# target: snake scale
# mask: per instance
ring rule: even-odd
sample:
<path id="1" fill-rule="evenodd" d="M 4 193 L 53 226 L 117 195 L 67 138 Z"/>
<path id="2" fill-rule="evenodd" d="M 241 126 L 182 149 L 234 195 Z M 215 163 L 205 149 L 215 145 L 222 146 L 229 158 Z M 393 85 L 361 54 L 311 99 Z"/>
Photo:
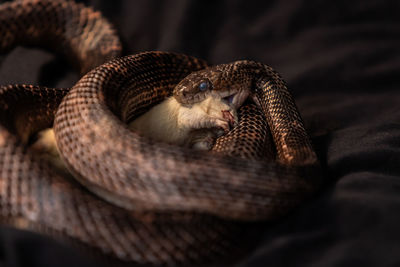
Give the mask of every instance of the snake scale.
<path id="1" fill-rule="evenodd" d="M 316 190 L 320 183 L 317 159 L 294 103 L 282 79 L 272 68 L 258 62 L 244 61 L 209 68 L 203 60 L 185 55 L 167 52 L 145 52 L 120 58 L 121 44 L 113 28 L 98 12 L 72 1 L 48 0 L 21 0 L 0 4 L 0 48 L 3 54 L 17 45 L 42 46 L 62 54 L 74 64 L 83 76 L 71 89 L 58 89 L 27 85 L 0 86 L 0 221 L 5 224 L 50 235 L 57 239 L 73 242 L 125 262 L 131 262 L 172 265 L 205 262 L 230 253 L 240 244 L 236 237 L 244 223 L 276 219 L 285 214 Z M 175 86 L 195 70 L 200 75 L 207 75 L 215 83 L 221 80 L 233 88 L 235 83 L 248 86 L 257 105 L 245 105 L 240 109 L 240 125 L 218 140 L 213 149 L 220 152 L 207 152 L 155 142 L 127 129 L 127 123 L 173 93 Z M 58 146 L 62 157 L 78 182 L 62 177 L 46 162 L 39 160 L 25 141 L 40 129 L 52 126 L 53 122 Z M 189 104 L 187 96 L 176 92 L 177 99 L 183 104 Z"/>

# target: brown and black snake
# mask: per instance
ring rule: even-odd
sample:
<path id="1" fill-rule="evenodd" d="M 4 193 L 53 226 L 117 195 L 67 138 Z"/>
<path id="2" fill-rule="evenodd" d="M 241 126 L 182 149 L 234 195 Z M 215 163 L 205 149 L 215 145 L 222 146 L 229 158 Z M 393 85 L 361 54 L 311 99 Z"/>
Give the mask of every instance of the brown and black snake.
<path id="1" fill-rule="evenodd" d="M 121 44 L 113 28 L 98 12 L 71 1 L 49 0 L 22 0 L 1 4 L 0 9 L 0 50 L 5 53 L 17 45 L 40 45 L 62 54 L 75 65 L 83 76 L 71 89 L 57 89 L 28 85 L 0 86 L 0 221 L 13 227 L 40 232 L 61 240 L 71 241 L 125 262 L 175 265 L 208 261 L 230 253 L 237 244 L 234 237 L 244 223 L 278 219 L 318 189 L 322 179 L 318 174 L 318 161 L 293 100 L 280 76 L 271 67 L 252 61 L 243 61 L 209 67 L 203 60 L 180 54 L 165 52 L 147 52 L 118 58 L 121 52 Z M 198 151 L 153 141 L 129 130 L 126 125 L 139 115 L 172 94 L 185 106 L 202 98 L 189 83 L 197 77 L 206 77 L 215 88 L 246 88 L 257 105 L 246 105 L 241 108 L 239 126 L 216 141 L 214 148 L 218 153 Z M 40 130 L 54 125 L 57 142 L 61 155 L 76 179 L 72 181 L 61 176 L 46 162 L 40 161 L 25 140 Z M 174 90 L 179 83 L 187 84 L 185 91 Z"/>

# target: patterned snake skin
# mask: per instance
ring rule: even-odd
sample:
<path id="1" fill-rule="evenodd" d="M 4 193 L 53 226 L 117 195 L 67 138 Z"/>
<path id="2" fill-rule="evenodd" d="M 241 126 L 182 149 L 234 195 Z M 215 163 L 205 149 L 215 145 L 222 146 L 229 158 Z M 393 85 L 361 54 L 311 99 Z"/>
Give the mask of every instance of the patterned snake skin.
<path id="1" fill-rule="evenodd" d="M 231 82 L 251 84 L 251 95 L 259 105 L 244 105 L 239 112 L 240 125 L 216 141 L 213 152 L 201 152 L 152 141 L 128 130 L 126 125 L 140 114 L 172 94 L 174 87 L 189 74 L 208 67 L 202 60 L 180 54 L 161 52 L 147 52 L 107 61 L 120 55 L 121 45 L 112 27 L 100 14 L 72 1 L 44 0 L 24 0 L 4 3 L 0 7 L 0 49 L 4 52 L 19 44 L 28 45 L 43 45 L 62 53 L 85 74 L 72 89 L 56 89 L 25 85 L 0 86 L 0 222 L 17 228 L 35 231 L 88 248 L 124 262 L 131 262 L 172 265 L 205 262 L 233 252 L 240 246 L 239 235 L 243 226 L 255 221 L 274 220 L 284 215 L 317 189 L 320 183 L 317 160 L 295 105 L 282 80 L 270 67 L 251 61 L 222 65 L 205 70 L 208 76 L 216 68 Z M 78 182 L 60 175 L 46 162 L 38 160 L 34 152 L 25 143 L 31 135 L 44 128 L 51 127 L 53 120 L 57 142 L 62 157 Z"/>

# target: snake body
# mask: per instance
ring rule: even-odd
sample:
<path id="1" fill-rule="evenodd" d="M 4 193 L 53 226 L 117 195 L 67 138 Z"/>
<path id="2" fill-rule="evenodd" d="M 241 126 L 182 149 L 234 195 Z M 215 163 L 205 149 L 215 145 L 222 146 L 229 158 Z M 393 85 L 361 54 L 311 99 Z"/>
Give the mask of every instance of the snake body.
<path id="1" fill-rule="evenodd" d="M 177 264 L 206 261 L 230 252 L 237 245 L 235 237 L 244 222 L 276 219 L 285 214 L 317 189 L 320 183 L 317 159 L 294 102 L 280 76 L 271 67 L 252 61 L 243 61 L 210 67 L 202 60 L 181 54 L 165 52 L 147 52 L 110 60 L 119 55 L 121 46 L 114 30 L 100 14 L 72 1 L 26 0 L 1 4 L 0 9 L 0 34 L 5 37 L 0 42 L 2 51 L 6 51 L 17 44 L 42 45 L 54 47 L 54 42 L 70 58 L 84 76 L 70 89 L 56 89 L 27 85 L 0 86 L 0 220 L 15 227 L 50 234 L 57 238 L 76 242 L 123 261 L 158 264 Z M 174 90 L 180 82 L 191 92 L 194 87 L 187 86 L 197 77 L 206 77 L 214 84 L 214 93 L 227 84 L 233 91 L 236 83 L 246 88 L 259 107 L 245 106 L 241 109 L 239 126 L 216 142 L 214 149 L 221 153 L 195 152 L 186 148 L 155 142 L 127 129 L 127 124 L 139 115 L 172 94 L 184 105 L 190 105 L 190 100 Z M 68 180 L 56 173 L 48 163 L 38 160 L 33 152 L 24 142 L 32 134 L 53 124 L 62 159 L 79 182 Z"/>

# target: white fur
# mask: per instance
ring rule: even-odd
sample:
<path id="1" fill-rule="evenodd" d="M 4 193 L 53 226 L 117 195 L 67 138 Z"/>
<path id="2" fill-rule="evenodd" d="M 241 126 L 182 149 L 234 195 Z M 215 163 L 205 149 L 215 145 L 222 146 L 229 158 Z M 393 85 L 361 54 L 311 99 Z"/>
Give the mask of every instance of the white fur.
<path id="1" fill-rule="evenodd" d="M 236 121 L 237 119 L 236 111 L 220 98 L 209 96 L 204 100 L 189 107 L 182 106 L 174 97 L 170 97 L 147 112 L 129 124 L 129 128 L 153 139 L 159 141 L 179 145 L 187 144 L 192 137 L 198 144 L 193 147 L 205 147 L 209 144 L 204 145 L 204 140 L 201 139 L 197 141 L 196 136 L 190 135 L 193 130 L 213 127 L 222 128 L 225 132 L 229 130 L 229 122 L 223 116 L 221 111 L 226 110 L 230 111 Z M 62 160 L 59 156 L 54 132 L 52 128 L 48 128 L 38 133 L 38 139 L 32 146 L 39 156 L 50 160 L 54 164 L 60 167 L 64 166 Z"/>
<path id="2" fill-rule="evenodd" d="M 186 107 L 177 102 L 173 96 L 169 98 L 154 107 L 149 111 L 129 124 L 129 128 L 153 139 L 159 141 L 173 144 L 182 145 L 186 143 L 189 137 L 190 132 L 195 129 L 219 127 L 227 131 L 229 130 L 229 122 L 223 117 L 222 110 L 229 110 L 237 121 L 236 111 L 220 98 L 216 98 L 210 96 L 201 102 L 197 103 L 190 107 Z"/>
<path id="3" fill-rule="evenodd" d="M 50 161 L 53 165 L 60 169 L 64 169 L 65 167 L 64 163 L 60 157 L 55 138 L 54 132 L 52 128 L 48 128 L 38 133 L 38 139 L 31 147 L 36 153 L 40 158 Z"/>

